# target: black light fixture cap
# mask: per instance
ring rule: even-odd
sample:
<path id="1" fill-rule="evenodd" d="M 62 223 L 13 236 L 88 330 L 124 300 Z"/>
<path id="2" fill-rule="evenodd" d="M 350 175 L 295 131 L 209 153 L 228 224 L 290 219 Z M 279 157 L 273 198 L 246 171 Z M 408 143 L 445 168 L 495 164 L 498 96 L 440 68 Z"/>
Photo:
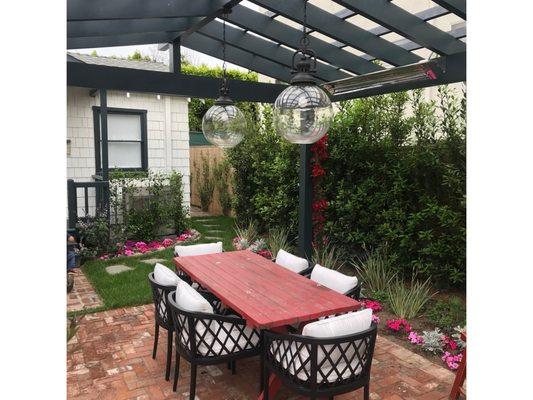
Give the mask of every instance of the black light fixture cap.
<path id="1" fill-rule="evenodd" d="M 316 68 L 316 60 L 312 58 L 307 56 L 307 54 L 302 52 L 303 56 L 296 64 L 296 69 L 292 72 L 295 74 L 291 80 L 290 84 L 307 84 L 316 85 L 317 83 L 316 78 L 312 74 Z"/>
<path id="2" fill-rule="evenodd" d="M 216 99 L 214 104 L 217 105 L 224 105 L 222 106 L 228 105 L 232 105 L 234 104 L 233 100 L 229 97 L 229 89 L 226 87 L 222 87 L 220 90 L 220 96 Z"/>

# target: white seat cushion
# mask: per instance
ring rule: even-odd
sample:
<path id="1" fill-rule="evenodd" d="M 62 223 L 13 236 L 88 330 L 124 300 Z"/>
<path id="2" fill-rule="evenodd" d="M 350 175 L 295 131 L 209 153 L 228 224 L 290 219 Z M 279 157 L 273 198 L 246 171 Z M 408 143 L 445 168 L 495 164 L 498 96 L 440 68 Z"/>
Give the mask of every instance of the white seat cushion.
<path id="1" fill-rule="evenodd" d="M 288 269 L 296 273 L 298 273 L 304 270 L 309 267 L 308 261 L 304 258 L 298 257 L 290 253 L 289 253 L 282 249 L 280 249 L 277 254 L 275 261 L 275 263 Z"/>
<path id="2" fill-rule="evenodd" d="M 344 294 L 355 287 L 357 285 L 358 281 L 357 277 L 354 276 L 352 277 L 330 269 L 323 267 L 317 263 L 312 271 L 310 279 L 339 293 Z"/>
<path id="3" fill-rule="evenodd" d="M 372 309 L 366 309 L 361 311 L 346 314 L 318 321 L 308 324 L 303 328 L 302 335 L 307 336 L 321 338 L 336 337 L 359 333 L 369 328 L 371 324 L 372 316 Z M 356 375 L 362 371 L 362 365 L 358 365 L 358 358 L 354 357 L 355 349 L 352 345 L 348 346 L 344 344 L 344 358 L 337 347 L 330 355 L 331 360 L 327 359 L 323 362 L 325 355 L 323 350 L 319 348 L 317 356 L 317 362 L 321 367 L 321 373 L 317 373 L 317 382 L 320 383 L 324 380 L 325 375 L 328 382 L 333 382 L 338 379 L 338 375 L 337 371 L 341 372 L 341 378 L 346 379 L 352 375 Z M 274 342 L 271 347 L 271 351 L 275 356 L 276 360 L 292 375 L 296 375 L 301 380 L 305 381 L 309 380 L 311 364 L 309 359 L 310 353 L 308 347 L 303 347 L 298 351 L 295 343 L 292 343 L 289 349 L 276 354 L 277 346 Z M 358 353 L 362 355 L 366 350 L 366 345 L 359 340 L 354 342 L 358 348 Z M 352 370 L 346 369 L 346 359 L 351 360 L 354 356 Z M 324 347 L 328 355 L 331 350 L 331 344 Z M 282 346 L 288 346 L 287 340 Z M 296 373 L 303 365 L 303 369 Z"/>
<path id="4" fill-rule="evenodd" d="M 156 263 L 154 269 L 154 280 L 159 284 L 165 286 L 177 286 L 180 281 L 182 281 L 171 269 L 159 263 Z"/>
<path id="5" fill-rule="evenodd" d="M 175 246 L 175 255 L 180 257 L 189 256 L 203 255 L 208 254 L 222 253 L 223 249 L 221 240 L 220 242 L 192 245 L 185 246 L 179 245 Z"/>
<path id="6" fill-rule="evenodd" d="M 178 307 L 186 311 L 192 312 L 213 313 L 213 309 L 210 303 L 199 293 L 193 288 L 189 284 L 182 280 L 181 279 L 177 286 L 176 291 L 175 301 Z"/>

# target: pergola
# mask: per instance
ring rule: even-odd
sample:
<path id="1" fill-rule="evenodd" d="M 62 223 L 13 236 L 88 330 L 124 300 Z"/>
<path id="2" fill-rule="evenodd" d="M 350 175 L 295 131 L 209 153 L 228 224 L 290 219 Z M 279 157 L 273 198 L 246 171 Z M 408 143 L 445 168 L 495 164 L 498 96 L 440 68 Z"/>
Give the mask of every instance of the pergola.
<path id="1" fill-rule="evenodd" d="M 229 0 L 67 0 L 67 48 L 72 49 L 151 44 L 168 44 L 170 55 L 169 73 L 86 64 L 70 59 L 67 63 L 67 85 L 100 90 L 102 139 L 107 138 L 107 90 L 138 91 L 203 98 L 217 98 L 222 83 L 220 79 L 180 74 L 180 45 L 222 59 L 222 18 L 226 19 L 226 61 L 278 80 L 276 84 L 230 80 L 229 86 L 233 100 L 272 103 L 291 79 L 292 57 L 299 45 L 303 20 L 303 0 L 255 0 L 249 1 Z M 348 78 L 361 77 L 353 80 L 363 84 L 356 90 L 332 95 L 332 101 L 343 100 L 450 83 L 466 81 L 466 30 L 464 25 L 446 32 L 432 25 L 429 21 L 451 14 L 466 21 L 466 0 L 433 0 L 434 6 L 411 13 L 394 0 L 331 0 L 319 2 L 311 0 L 307 7 L 307 25 L 311 33 L 309 46 L 316 51 L 318 63 L 315 77 L 323 84 Z M 299 249 L 302 256 L 310 257 L 312 237 L 311 200 L 310 145 L 301 145 L 300 157 Z M 439 72 L 424 79 L 399 79 L 394 77 L 426 60 L 420 54 L 425 48 L 432 53 Z M 108 149 L 102 148 L 102 174 L 105 181 L 108 177 Z M 355 17 L 362 17 L 374 23 L 372 29 L 365 29 L 352 22 Z M 384 36 L 394 32 L 396 41 Z"/>

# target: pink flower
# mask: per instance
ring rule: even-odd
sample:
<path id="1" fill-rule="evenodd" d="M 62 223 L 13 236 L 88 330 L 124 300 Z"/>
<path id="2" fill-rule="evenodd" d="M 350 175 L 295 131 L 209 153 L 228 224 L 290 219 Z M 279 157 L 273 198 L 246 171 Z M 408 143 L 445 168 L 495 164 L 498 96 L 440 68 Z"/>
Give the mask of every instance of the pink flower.
<path id="1" fill-rule="evenodd" d="M 172 240 L 168 238 L 167 238 L 162 241 L 162 246 L 164 247 L 168 247 L 172 245 L 173 244 L 173 240 Z"/>
<path id="2" fill-rule="evenodd" d="M 379 324 L 380 322 L 380 318 L 376 315 L 373 314 L 372 317 L 372 323 Z"/>
<path id="3" fill-rule="evenodd" d="M 105 254 L 107 255 L 103 255 L 98 258 L 101 260 L 105 260 L 109 259 L 109 255 Z"/>
<path id="4" fill-rule="evenodd" d="M 378 312 L 383 310 L 383 308 L 381 304 L 377 301 L 369 300 L 365 300 L 367 301 L 363 301 L 363 305 L 365 308 L 369 308 L 372 309 L 373 312 Z"/>
<path id="5" fill-rule="evenodd" d="M 456 342 L 451 338 L 448 336 L 444 336 L 443 341 L 445 345 L 449 347 L 451 351 L 457 350 L 458 346 Z"/>
<path id="6" fill-rule="evenodd" d="M 133 250 L 129 249 L 125 249 L 127 250 L 124 250 L 124 255 L 129 256 L 133 255 L 135 254 Z"/>
<path id="7" fill-rule="evenodd" d="M 453 370 L 457 369 L 462 359 L 462 354 L 458 354 L 454 355 L 449 352 L 446 351 L 442 357 L 442 360 L 445 362 L 449 369 Z"/>
<path id="8" fill-rule="evenodd" d="M 409 323 L 404 319 L 394 319 L 390 320 L 387 320 L 386 324 L 389 329 L 395 332 L 399 332 L 402 329 L 407 333 L 411 331 L 411 327 Z"/>
<path id="9" fill-rule="evenodd" d="M 411 331 L 408 336 L 408 340 L 413 344 L 419 345 L 424 343 L 424 342 L 423 338 L 413 331 Z"/>

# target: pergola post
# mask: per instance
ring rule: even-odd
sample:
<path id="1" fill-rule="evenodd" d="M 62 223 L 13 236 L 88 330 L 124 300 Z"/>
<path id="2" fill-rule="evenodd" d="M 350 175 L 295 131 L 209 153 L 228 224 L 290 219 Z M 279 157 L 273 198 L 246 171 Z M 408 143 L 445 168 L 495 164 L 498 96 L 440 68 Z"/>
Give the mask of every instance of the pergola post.
<path id="1" fill-rule="evenodd" d="M 313 195 L 312 190 L 311 167 L 310 158 L 311 160 L 311 145 L 300 145 L 300 159 L 299 182 L 299 205 L 298 228 L 298 241 L 299 255 L 307 260 L 311 260 L 312 254 L 312 201 Z"/>
<path id="2" fill-rule="evenodd" d="M 169 44 L 169 66 L 170 72 L 175 73 L 181 73 L 181 56 L 180 39 L 178 38 Z"/>
<path id="3" fill-rule="evenodd" d="M 101 159 L 102 163 L 101 167 L 102 181 L 108 181 L 109 177 L 109 171 L 108 148 L 108 140 L 107 101 L 107 91 L 104 87 L 99 89 L 100 97 L 100 107 L 101 139 Z"/>

